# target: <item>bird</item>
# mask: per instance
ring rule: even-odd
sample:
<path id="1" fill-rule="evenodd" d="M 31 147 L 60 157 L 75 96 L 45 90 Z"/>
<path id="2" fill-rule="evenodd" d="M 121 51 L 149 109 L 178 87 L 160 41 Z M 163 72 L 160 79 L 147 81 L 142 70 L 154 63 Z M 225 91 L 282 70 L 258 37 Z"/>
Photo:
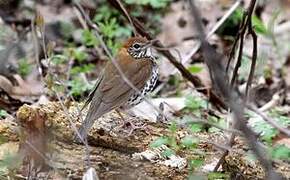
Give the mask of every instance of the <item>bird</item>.
<path id="1" fill-rule="evenodd" d="M 90 103 L 90 106 L 87 114 L 78 131 L 79 134 L 77 136 L 83 140 L 86 140 L 87 134 L 95 121 L 103 115 L 113 110 L 124 109 L 129 109 L 135 106 L 144 100 L 144 96 L 153 90 L 156 84 L 158 77 L 158 66 L 155 58 L 152 54 L 152 42 L 143 37 L 138 36 L 136 37 L 132 37 L 126 40 L 116 54 L 115 58 L 114 58 L 120 69 L 117 68 L 112 61 L 108 62 L 103 70 L 100 74 L 98 79 L 93 89 L 89 95 L 83 108 Z M 130 81 L 133 86 L 139 90 L 134 89 L 124 80 L 124 76 Z M 123 72 L 123 77 L 122 75 L 119 70 Z"/>

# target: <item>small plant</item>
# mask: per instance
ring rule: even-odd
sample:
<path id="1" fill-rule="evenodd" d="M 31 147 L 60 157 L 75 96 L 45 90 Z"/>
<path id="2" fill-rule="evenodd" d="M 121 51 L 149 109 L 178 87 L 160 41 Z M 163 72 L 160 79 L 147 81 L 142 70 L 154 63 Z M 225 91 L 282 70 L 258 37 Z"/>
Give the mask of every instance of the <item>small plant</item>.
<path id="1" fill-rule="evenodd" d="M 177 134 L 177 132 L 179 128 L 175 122 L 173 122 L 169 125 L 168 130 L 170 131 L 170 135 L 166 136 L 159 137 L 150 144 L 150 147 L 155 148 L 157 148 L 163 145 L 167 145 L 169 149 L 165 151 L 162 155 L 166 157 L 168 157 L 173 154 L 176 154 L 178 151 L 183 150 L 190 151 L 194 152 L 194 155 L 190 158 L 188 160 L 190 170 L 192 170 L 196 168 L 198 168 L 202 165 L 204 161 L 204 157 L 203 154 L 196 150 L 199 143 L 199 139 L 194 137 L 195 136 L 188 135 L 180 139 Z"/>
<path id="2" fill-rule="evenodd" d="M 19 60 L 18 63 L 18 73 L 23 77 L 27 76 L 32 70 L 32 65 L 30 64 L 29 63 L 27 59 L 28 58 L 23 58 Z"/>
<path id="3" fill-rule="evenodd" d="M 271 154 L 272 158 L 277 159 L 284 160 L 288 160 L 289 162 L 290 158 L 290 148 L 284 145 L 278 145 L 274 147 L 271 150 Z"/>
<path id="4" fill-rule="evenodd" d="M 97 38 L 92 31 L 85 29 L 86 30 L 82 30 L 82 39 L 81 39 L 83 44 L 86 46 L 91 47 L 96 47 L 99 43 L 98 39 Z"/>
<path id="5" fill-rule="evenodd" d="M 91 90 L 93 86 L 83 81 L 84 80 L 80 78 L 76 76 L 77 77 L 75 77 L 71 80 L 68 82 L 69 89 L 70 87 L 70 91 L 69 93 L 74 96 L 78 97 L 82 95 L 85 92 Z"/>
<path id="6" fill-rule="evenodd" d="M 19 154 L 11 153 L 7 151 L 4 155 L 3 153 L 3 157 L 0 162 L 0 179 L 3 179 L 1 178 L 2 176 L 5 180 L 5 176 L 7 179 L 8 175 L 9 177 L 13 177 L 16 174 L 16 169 L 19 169 L 20 166 L 22 161 L 20 156 Z M 13 179 L 15 178 L 11 178 Z"/>
<path id="7" fill-rule="evenodd" d="M 242 20 L 244 12 L 244 10 L 243 8 L 239 8 L 234 11 L 234 12 L 219 29 L 218 32 L 220 34 L 227 34 L 233 36 L 235 36 L 238 31 L 239 24 Z M 252 18 L 252 24 L 255 31 L 256 32 L 262 35 L 267 35 L 270 33 L 261 19 L 255 15 L 253 15 Z M 234 31 L 234 35 L 233 33 Z"/>
<path id="8" fill-rule="evenodd" d="M 261 139 L 267 143 L 269 144 L 273 144 L 272 143 L 273 138 L 277 136 L 279 132 L 278 130 L 266 122 L 259 116 L 252 113 L 249 113 L 250 119 L 250 124 L 253 128 L 255 132 L 259 134 Z M 286 127 L 290 126 L 290 118 L 281 114 L 280 112 L 274 109 L 275 110 L 270 111 L 269 114 L 272 118 L 276 120 L 277 123 L 286 128 Z"/>
<path id="9" fill-rule="evenodd" d="M 203 108 L 203 109 L 207 108 L 207 101 L 206 101 L 200 97 L 194 96 L 188 95 L 190 96 L 186 96 L 185 104 L 187 109 L 189 109 L 191 111 L 195 111 L 199 110 Z"/>
<path id="10" fill-rule="evenodd" d="M 156 9 L 160 8 L 164 8 L 173 0 L 125 0 L 125 3 L 129 4 L 133 4 L 147 6 L 151 6 L 152 8 L 156 8 Z"/>
<path id="11" fill-rule="evenodd" d="M 8 114 L 5 110 L 1 109 L 0 110 L 0 119 L 5 118 Z"/>
<path id="12" fill-rule="evenodd" d="M 203 69 L 203 67 L 195 65 L 191 65 L 193 66 L 188 67 L 188 69 L 191 73 L 195 74 L 201 72 Z"/>

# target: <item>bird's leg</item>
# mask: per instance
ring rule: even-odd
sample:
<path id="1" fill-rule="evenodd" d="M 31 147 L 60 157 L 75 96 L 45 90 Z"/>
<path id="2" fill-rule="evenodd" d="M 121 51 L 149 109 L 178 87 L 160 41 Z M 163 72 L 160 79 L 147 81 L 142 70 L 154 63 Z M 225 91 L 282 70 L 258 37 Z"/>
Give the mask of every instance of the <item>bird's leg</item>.
<path id="1" fill-rule="evenodd" d="M 115 110 L 120 117 L 122 119 L 123 123 L 120 127 L 120 128 L 128 126 L 127 125 L 128 123 L 131 127 L 129 133 L 128 132 L 127 136 L 131 136 L 134 131 L 134 130 L 139 129 L 144 129 L 146 128 L 146 124 L 144 125 L 138 126 L 133 123 L 132 122 L 125 119 L 121 113 L 119 109 L 115 109 Z"/>

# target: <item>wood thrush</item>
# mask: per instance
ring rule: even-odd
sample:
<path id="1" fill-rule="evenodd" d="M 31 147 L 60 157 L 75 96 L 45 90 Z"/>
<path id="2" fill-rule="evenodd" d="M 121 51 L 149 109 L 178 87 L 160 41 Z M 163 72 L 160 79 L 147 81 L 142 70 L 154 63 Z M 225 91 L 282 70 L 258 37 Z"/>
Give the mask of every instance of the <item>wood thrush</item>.
<path id="1" fill-rule="evenodd" d="M 141 37 L 133 37 L 128 39 L 118 51 L 115 59 L 126 78 L 139 90 L 139 93 L 129 86 L 113 63 L 114 62 L 109 61 L 100 75 L 96 84 L 89 96 L 86 104 L 91 103 L 88 113 L 79 130 L 82 139 L 85 139 L 89 130 L 97 119 L 106 113 L 114 109 L 119 108 L 128 109 L 140 103 L 148 92 L 152 91 L 156 83 L 158 76 L 158 72 L 157 65 L 154 58 L 151 53 L 151 42 Z"/>

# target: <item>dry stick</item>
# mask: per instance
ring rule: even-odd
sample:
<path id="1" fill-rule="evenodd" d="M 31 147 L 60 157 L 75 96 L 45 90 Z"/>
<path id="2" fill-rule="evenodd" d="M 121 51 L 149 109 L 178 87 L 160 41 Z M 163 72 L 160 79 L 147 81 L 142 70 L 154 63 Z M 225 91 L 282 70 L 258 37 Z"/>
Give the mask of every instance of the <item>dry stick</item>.
<path id="1" fill-rule="evenodd" d="M 133 22 L 130 15 L 129 14 L 126 9 L 123 5 L 119 0 L 116 0 L 118 4 L 122 10 L 124 14 L 125 14 L 133 29 L 134 36 L 137 36 L 137 32 L 134 25 L 133 26 Z"/>
<path id="2" fill-rule="evenodd" d="M 266 174 L 266 178 L 272 180 L 281 179 L 281 177 L 273 170 L 271 162 L 265 157 L 265 153 L 263 148 L 257 143 L 257 139 L 255 133 L 248 127 L 246 123 L 246 119 L 244 116 L 244 107 L 243 103 L 237 92 L 232 90 L 226 80 L 226 75 L 223 67 L 220 60 L 223 57 L 214 50 L 209 44 L 206 40 L 206 36 L 205 36 L 200 15 L 198 10 L 195 5 L 193 1 L 189 0 L 192 11 L 192 14 L 194 18 L 194 23 L 197 30 L 199 34 L 201 42 L 201 48 L 203 51 L 203 55 L 205 58 L 205 62 L 207 65 L 211 74 L 212 82 L 216 83 L 216 88 L 220 91 L 222 95 L 228 102 L 228 104 L 233 113 L 236 125 L 235 125 L 238 129 L 242 131 L 247 142 L 250 147 L 260 162 Z"/>
<path id="3" fill-rule="evenodd" d="M 206 37 L 207 39 L 211 37 L 230 16 L 239 6 L 241 4 L 241 0 L 237 0 L 232 6 L 222 17 L 210 31 L 207 35 Z M 187 55 L 182 59 L 182 63 L 185 63 L 190 60 L 193 55 L 200 49 L 200 43 L 194 47 L 191 51 L 191 52 L 187 53 L 189 54 Z"/>
<path id="4" fill-rule="evenodd" d="M 226 67 L 226 72 L 228 72 L 230 64 L 231 64 L 231 60 L 232 60 L 235 54 L 236 47 L 241 35 L 244 25 L 245 19 L 245 15 L 243 15 L 243 17 L 239 27 L 239 32 L 237 34 L 232 47 L 231 50 L 228 60 Z"/>
<path id="5" fill-rule="evenodd" d="M 255 7 L 256 1 L 257 0 L 252 0 L 248 10 L 248 21 L 249 21 L 247 26 L 248 28 L 248 32 L 252 37 L 253 44 L 252 61 L 249 75 L 248 80 L 246 86 L 246 100 L 248 100 L 249 90 L 249 89 L 251 86 L 255 71 L 256 62 L 257 58 L 257 36 L 254 30 L 253 31 L 252 22 L 252 18 L 251 18 Z"/>
<path id="6" fill-rule="evenodd" d="M 247 101 L 248 99 L 249 89 L 251 86 L 255 71 L 256 62 L 257 58 L 257 36 L 252 26 L 252 15 L 256 4 L 256 0 L 252 0 L 246 12 L 244 13 L 242 22 L 241 23 L 241 30 L 236 39 L 227 65 L 227 71 L 229 66 L 229 65 L 235 49 L 236 41 L 240 40 L 239 53 L 237 62 L 234 69 L 232 77 L 231 84 L 233 86 L 239 69 L 241 65 L 243 49 L 243 43 L 245 36 L 246 31 L 248 30 L 248 32 L 252 37 L 253 44 L 252 61 L 249 75 L 246 86 L 245 97 Z"/>
<path id="7" fill-rule="evenodd" d="M 217 163 L 213 171 L 218 171 L 219 167 L 225 162 L 225 158 L 229 153 L 229 151 L 228 150 L 224 151 L 224 152 Z M 232 134 L 229 141 L 227 145 L 228 147 L 232 147 L 233 146 L 235 141 L 234 141 L 236 136 L 234 135 L 236 134 Z"/>
<path id="8" fill-rule="evenodd" d="M 237 36 L 240 38 L 236 40 L 239 40 L 239 49 L 238 58 L 232 74 L 231 85 L 233 88 L 237 75 L 239 67 L 240 69 L 242 58 L 243 53 L 244 37 L 246 29 L 247 26 L 245 25 L 246 19 L 247 18 L 246 14 L 243 15 L 242 24 L 242 28 L 240 34 Z M 227 62 L 230 62 L 230 58 L 229 61 Z M 233 50 L 234 52 L 234 49 Z"/>

